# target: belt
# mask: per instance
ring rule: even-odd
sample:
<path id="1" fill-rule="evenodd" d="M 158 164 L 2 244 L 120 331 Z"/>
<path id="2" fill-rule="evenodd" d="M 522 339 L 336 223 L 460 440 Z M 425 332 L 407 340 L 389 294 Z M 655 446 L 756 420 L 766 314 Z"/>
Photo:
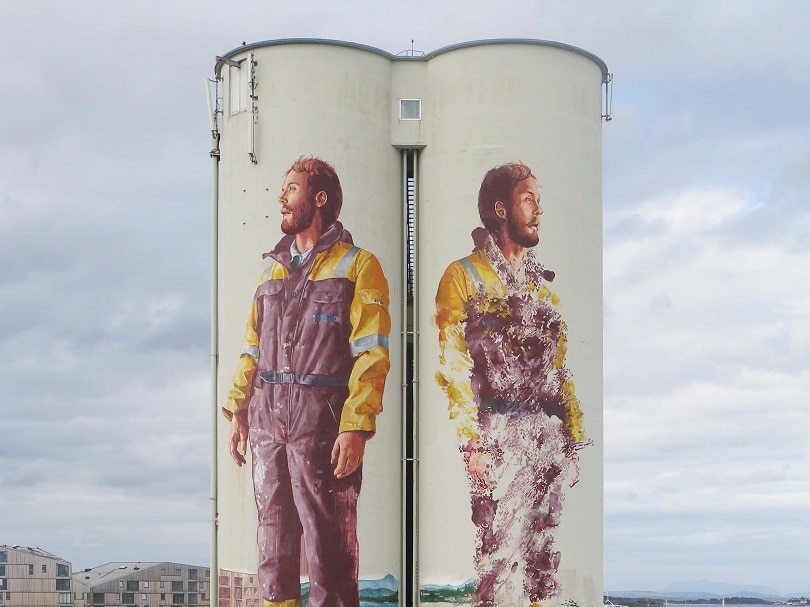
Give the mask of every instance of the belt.
<path id="1" fill-rule="evenodd" d="M 303 385 L 317 387 L 344 387 L 348 385 L 349 375 L 300 374 L 269 372 L 262 372 L 258 374 L 263 383 L 274 384 L 290 384 Z"/>

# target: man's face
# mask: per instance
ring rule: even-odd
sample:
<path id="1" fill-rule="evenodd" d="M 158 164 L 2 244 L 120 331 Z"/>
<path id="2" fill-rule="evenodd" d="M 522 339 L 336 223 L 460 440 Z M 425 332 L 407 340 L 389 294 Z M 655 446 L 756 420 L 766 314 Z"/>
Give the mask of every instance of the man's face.
<path id="1" fill-rule="evenodd" d="M 278 199 L 282 206 L 281 210 L 282 218 L 281 229 L 285 234 L 294 235 L 310 227 L 314 217 L 316 209 L 314 198 L 310 193 L 307 174 L 290 171 L 286 176 L 282 186 L 282 192 Z"/>
<path id="2" fill-rule="evenodd" d="M 506 211 L 507 227 L 507 233 L 511 240 L 523 247 L 528 248 L 536 246 L 539 241 L 538 229 L 540 216 L 543 212 L 540 206 L 540 198 L 537 183 L 532 176 L 518 183 L 513 190 L 511 202 Z"/>

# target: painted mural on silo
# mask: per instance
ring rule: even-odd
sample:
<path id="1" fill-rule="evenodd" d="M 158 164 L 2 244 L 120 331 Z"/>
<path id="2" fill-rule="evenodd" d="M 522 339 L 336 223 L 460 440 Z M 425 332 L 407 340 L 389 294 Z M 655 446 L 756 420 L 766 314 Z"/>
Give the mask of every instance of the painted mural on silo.
<path id="1" fill-rule="evenodd" d="M 423 173 L 420 207 L 420 306 L 435 313 L 424 314 L 420 326 L 424 347 L 420 357 L 420 498 L 419 523 L 420 596 L 423 603 L 450 602 L 482 607 L 548 605 L 593 606 L 602 601 L 601 383 L 601 70 L 590 58 L 569 50 L 528 43 L 459 48 L 431 59 L 430 97 L 423 112 L 432 118 L 432 143 L 420 154 Z M 436 534 L 454 541 L 434 542 Z"/>
<path id="2" fill-rule="evenodd" d="M 354 245 L 353 237 L 338 219 L 342 203 L 341 183 L 332 165 L 318 157 L 300 158 L 287 171 L 280 193 L 282 239 L 264 256 L 270 263 L 259 280 L 248 318 L 245 339 L 232 385 L 222 410 L 230 422 L 228 449 L 237 467 L 246 464 L 246 448 L 250 444 L 254 493 L 258 514 L 257 546 L 259 591 L 266 603 L 283 604 L 300 597 L 302 546 L 309 583 L 309 605 L 333 604 L 338 596 L 343 604 L 358 604 L 359 547 L 357 537 L 357 506 L 361 485 L 365 444 L 375 433 L 377 415 L 381 412 L 385 379 L 390 368 L 388 345 L 390 327 L 388 282 L 375 255 Z"/>
<path id="3" fill-rule="evenodd" d="M 390 269 L 398 267 L 398 204 L 368 205 L 386 199 L 389 180 L 398 178 L 398 155 L 380 154 L 374 128 L 389 138 L 389 94 L 374 94 L 389 84 L 387 60 L 349 47 L 302 44 L 265 44 L 240 54 L 257 82 L 269 92 L 246 96 L 260 111 L 230 112 L 226 102 L 222 149 L 220 213 L 220 349 L 219 394 L 223 413 L 219 428 L 218 529 L 219 607 L 358 606 L 367 594 L 397 603 L 400 543 L 399 414 L 396 390 L 399 353 L 398 324 L 400 284 Z M 319 73 L 308 76 L 330 94 L 312 97 L 304 84 L 300 97 L 268 95 L 275 83 L 293 80 L 304 64 Z M 346 144 L 361 127 L 373 145 L 355 149 Z M 374 81 L 359 105 L 354 92 L 363 78 Z"/>
<path id="4" fill-rule="evenodd" d="M 542 265 L 531 250 L 538 244 L 541 209 L 539 189 L 531 169 L 523 163 L 508 163 L 489 170 L 482 183 L 478 202 L 482 226 L 472 231 L 473 253 L 447 266 L 436 295 L 436 321 L 439 331 L 440 367 L 435 379 L 449 399 L 448 410 L 455 430 L 470 489 L 471 518 L 476 528 L 474 605 L 504 605 L 497 597 L 524 595 L 532 604 L 556 599 L 561 589 L 557 574 L 561 556 L 554 543 L 554 532 L 560 521 L 567 488 L 577 483 L 578 451 L 589 444 L 583 432 L 582 415 L 570 371 L 565 364 L 568 330 L 556 306 L 560 300 L 549 287 L 556 273 Z"/>

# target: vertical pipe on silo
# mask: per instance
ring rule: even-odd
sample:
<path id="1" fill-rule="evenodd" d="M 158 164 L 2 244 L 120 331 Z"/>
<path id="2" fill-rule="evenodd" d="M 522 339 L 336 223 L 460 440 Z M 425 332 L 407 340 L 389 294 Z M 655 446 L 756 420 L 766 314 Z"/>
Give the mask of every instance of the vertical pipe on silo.
<path id="1" fill-rule="evenodd" d="M 218 496 L 218 464 L 217 460 L 218 446 L 218 421 L 219 417 L 217 372 L 218 372 L 218 206 L 219 180 L 219 133 L 216 126 L 217 116 L 214 111 L 212 126 L 212 148 L 210 153 L 212 164 L 211 256 L 212 260 L 211 279 L 211 323 L 210 346 L 211 384 L 211 415 L 212 441 L 210 459 L 210 502 L 211 530 L 210 547 L 209 606 L 214 607 L 214 600 L 218 601 L 218 560 L 217 556 Z"/>

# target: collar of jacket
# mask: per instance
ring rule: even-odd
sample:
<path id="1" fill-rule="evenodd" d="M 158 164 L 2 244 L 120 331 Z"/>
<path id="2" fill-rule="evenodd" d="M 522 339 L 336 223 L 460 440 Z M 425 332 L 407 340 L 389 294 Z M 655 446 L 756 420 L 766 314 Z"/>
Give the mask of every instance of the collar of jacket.
<path id="1" fill-rule="evenodd" d="M 504 283 L 513 290 L 520 288 L 517 282 L 514 271 L 504 257 L 494 238 L 488 230 L 481 227 L 476 227 L 471 234 L 474 244 L 474 251 L 482 251 L 488 258 L 492 267 Z M 539 285 L 544 280 L 550 282 L 555 279 L 555 272 L 544 268 L 537 260 L 532 249 L 526 249 L 524 255 L 523 262 L 527 280 Z"/>
<path id="2" fill-rule="evenodd" d="M 349 231 L 344 228 L 341 222 L 336 221 L 327 228 L 321 235 L 315 245 L 308 259 L 314 258 L 317 254 L 330 248 L 338 242 L 344 242 L 353 245 L 353 240 Z M 289 270 L 291 266 L 291 262 L 290 247 L 296 235 L 285 235 L 279 242 L 272 251 L 262 254 L 263 259 L 269 257 L 282 264 Z"/>

